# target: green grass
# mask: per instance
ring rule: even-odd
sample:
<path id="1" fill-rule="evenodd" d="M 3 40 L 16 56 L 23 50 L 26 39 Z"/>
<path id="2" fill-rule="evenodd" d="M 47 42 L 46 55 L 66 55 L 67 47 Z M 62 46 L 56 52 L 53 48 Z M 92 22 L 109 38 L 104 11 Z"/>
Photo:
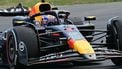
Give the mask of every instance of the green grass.
<path id="1" fill-rule="evenodd" d="M 122 1 L 122 0 L 45 0 L 56 5 L 66 5 L 79 4 L 83 4 L 86 3 L 84 4 L 89 3 L 101 3 L 114 2 Z M 6 6 L 13 5 L 14 5 L 18 3 L 20 1 L 18 0 L 0 0 L 0 6 L 4 6 L 8 5 Z M 22 1 L 23 4 L 27 6 L 31 6 L 40 1 L 41 0 L 19 0 Z"/>

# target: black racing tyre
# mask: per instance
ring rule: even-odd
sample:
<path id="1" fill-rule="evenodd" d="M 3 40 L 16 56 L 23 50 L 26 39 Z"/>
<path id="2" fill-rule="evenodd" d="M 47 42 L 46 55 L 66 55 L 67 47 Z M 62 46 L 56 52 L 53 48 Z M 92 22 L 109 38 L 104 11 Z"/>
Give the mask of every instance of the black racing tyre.
<path id="1" fill-rule="evenodd" d="M 105 41 L 109 44 L 110 42 L 110 45 L 106 46 L 109 48 L 107 49 L 113 49 L 117 50 L 122 51 L 122 19 L 116 19 L 114 20 L 115 19 L 111 20 L 111 23 L 107 25 L 107 31 L 108 29 L 107 36 L 108 34 L 107 41 Z M 116 65 L 122 65 L 122 58 L 112 58 L 112 62 Z"/>
<path id="2" fill-rule="evenodd" d="M 22 43 L 24 43 L 24 46 L 26 46 L 28 55 L 28 58 L 38 57 L 39 51 L 37 37 L 35 33 L 31 28 L 21 26 L 17 26 L 13 28 L 13 30 L 7 33 L 7 38 L 6 53 L 7 63 L 9 64 L 9 68 L 12 69 L 24 69 L 26 66 L 20 63 L 19 62 L 19 58 L 18 60 L 19 56 L 17 51 L 19 50 L 19 47 L 18 46 Z"/>
<path id="3" fill-rule="evenodd" d="M 28 52 L 28 56 L 29 58 L 38 57 L 39 52 L 38 54 L 39 50 L 37 36 L 37 34 L 35 33 L 33 29 L 27 27 L 19 26 L 17 27 L 14 28 L 14 29 L 17 39 L 18 44 L 19 42 L 23 42 L 26 46 Z"/>

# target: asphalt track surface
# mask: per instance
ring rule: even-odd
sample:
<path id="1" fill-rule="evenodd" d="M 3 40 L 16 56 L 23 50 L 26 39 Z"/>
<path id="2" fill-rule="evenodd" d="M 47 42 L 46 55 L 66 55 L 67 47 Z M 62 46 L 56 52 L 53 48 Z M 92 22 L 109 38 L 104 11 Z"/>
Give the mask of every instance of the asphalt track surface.
<path id="1" fill-rule="evenodd" d="M 93 15 L 97 17 L 97 20 L 96 21 L 92 21 L 95 25 L 97 29 L 106 29 L 106 26 L 108 22 L 107 22 L 110 18 L 116 16 L 120 16 L 121 18 L 122 14 L 122 2 L 116 2 L 118 3 L 114 3 L 98 4 L 89 4 L 77 5 L 63 6 L 59 6 L 60 9 L 69 10 L 71 13 L 71 17 L 81 17 L 83 19 L 84 16 Z M 101 61 L 93 63 L 87 63 L 89 64 L 82 63 L 78 65 L 74 66 L 70 64 L 65 63 L 59 64 L 42 65 L 40 65 L 32 66 L 26 69 L 122 69 L 122 66 L 116 66 L 110 61 L 112 60 L 104 60 L 106 61 Z M 11 27 L 12 27 L 12 18 L 14 17 L 0 17 L 0 31 L 3 31 Z M 6 68 L 1 66 L 0 69 L 6 69 Z"/>

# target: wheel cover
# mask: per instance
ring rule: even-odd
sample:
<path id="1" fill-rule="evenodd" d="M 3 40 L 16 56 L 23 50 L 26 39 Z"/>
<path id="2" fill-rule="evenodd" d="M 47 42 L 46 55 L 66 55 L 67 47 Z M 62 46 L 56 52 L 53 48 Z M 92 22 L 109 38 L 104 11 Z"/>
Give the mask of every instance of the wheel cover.
<path id="1" fill-rule="evenodd" d="M 8 46 L 8 55 L 10 62 L 10 63 L 14 62 L 15 56 L 15 46 L 14 37 L 12 35 L 9 39 Z"/>
<path id="2" fill-rule="evenodd" d="M 6 56 L 7 62 L 9 66 L 10 69 L 15 69 L 16 64 L 17 60 L 17 52 L 16 54 L 17 48 L 17 43 L 15 34 L 13 30 L 7 33 L 8 35 L 7 36 L 8 38 L 7 39 L 6 52 Z"/>

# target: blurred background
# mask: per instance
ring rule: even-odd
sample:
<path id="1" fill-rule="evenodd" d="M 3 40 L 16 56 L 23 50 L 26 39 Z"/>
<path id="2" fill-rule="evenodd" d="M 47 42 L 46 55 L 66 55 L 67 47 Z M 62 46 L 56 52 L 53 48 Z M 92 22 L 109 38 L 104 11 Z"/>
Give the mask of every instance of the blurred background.
<path id="1" fill-rule="evenodd" d="M 55 5 L 66 5 L 79 4 L 86 4 L 91 3 L 89 4 L 98 3 L 102 3 L 115 2 L 122 1 L 122 0 L 45 0 Z M 26 6 L 30 7 L 36 3 L 42 0 L 0 0 L 0 6 L 5 6 L 3 7 L 8 6 L 12 6 L 16 5 L 20 2 L 21 2 Z"/>

